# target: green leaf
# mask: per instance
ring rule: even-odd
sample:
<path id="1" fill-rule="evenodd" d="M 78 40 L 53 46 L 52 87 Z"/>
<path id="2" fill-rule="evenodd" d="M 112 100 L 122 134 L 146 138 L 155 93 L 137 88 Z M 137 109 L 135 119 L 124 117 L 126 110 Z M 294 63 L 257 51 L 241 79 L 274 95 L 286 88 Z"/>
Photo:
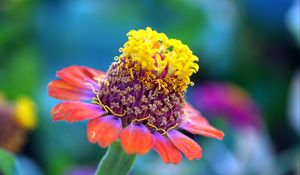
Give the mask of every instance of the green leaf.
<path id="1" fill-rule="evenodd" d="M 13 175 L 15 164 L 15 159 L 13 155 L 13 154 L 10 153 L 0 148 L 0 174 L 7 175 Z"/>
<path id="2" fill-rule="evenodd" d="M 109 147 L 106 153 L 102 159 L 99 164 L 96 172 L 95 175 L 127 175 L 133 166 L 135 159 L 136 155 L 129 155 L 124 152 L 123 149 L 120 144 L 118 140 L 109 146 Z"/>

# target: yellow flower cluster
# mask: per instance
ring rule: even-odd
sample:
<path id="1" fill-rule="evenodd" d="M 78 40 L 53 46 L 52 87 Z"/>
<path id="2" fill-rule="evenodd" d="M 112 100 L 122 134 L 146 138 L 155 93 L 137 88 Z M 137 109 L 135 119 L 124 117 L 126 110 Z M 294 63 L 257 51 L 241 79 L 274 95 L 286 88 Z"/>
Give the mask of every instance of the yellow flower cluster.
<path id="1" fill-rule="evenodd" d="M 36 112 L 36 108 L 35 104 L 30 98 L 23 96 L 17 99 L 14 110 L 15 114 L 15 119 L 23 128 L 28 129 L 34 129 L 36 126 L 37 121 Z"/>
<path id="2" fill-rule="evenodd" d="M 198 71 L 199 67 L 197 63 L 195 63 L 198 59 L 192 52 L 187 45 L 183 44 L 180 40 L 173 39 L 169 39 L 164 33 L 159 33 L 153 30 L 149 27 L 147 27 L 146 30 L 132 30 L 127 34 L 128 40 L 120 50 L 122 53 L 120 57 L 129 59 L 140 64 L 143 69 L 150 71 L 154 71 L 159 74 L 166 72 L 170 75 L 175 75 L 178 80 L 179 80 L 186 86 L 191 83 L 190 80 L 190 76 Z"/>

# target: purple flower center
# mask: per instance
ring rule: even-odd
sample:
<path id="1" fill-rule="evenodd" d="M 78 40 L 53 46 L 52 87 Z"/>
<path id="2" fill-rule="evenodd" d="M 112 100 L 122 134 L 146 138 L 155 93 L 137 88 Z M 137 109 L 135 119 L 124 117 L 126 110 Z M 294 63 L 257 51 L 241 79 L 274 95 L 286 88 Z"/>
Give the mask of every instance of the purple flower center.
<path id="1" fill-rule="evenodd" d="M 172 90 L 172 88 L 164 87 L 159 83 L 153 83 L 160 79 L 161 81 L 161 77 L 152 77 L 153 79 L 149 80 L 145 80 L 150 77 L 145 70 L 141 69 L 138 64 L 132 63 L 126 64 L 123 62 L 114 62 L 108 70 L 106 80 L 101 82 L 99 92 L 94 99 L 94 103 L 99 104 L 104 107 L 108 115 L 113 115 L 121 118 L 123 127 L 125 127 L 133 122 L 144 124 L 152 132 L 156 131 L 164 134 L 169 130 L 177 127 L 181 121 L 181 117 L 183 113 L 184 101 L 184 92 L 177 91 L 176 89 Z"/>

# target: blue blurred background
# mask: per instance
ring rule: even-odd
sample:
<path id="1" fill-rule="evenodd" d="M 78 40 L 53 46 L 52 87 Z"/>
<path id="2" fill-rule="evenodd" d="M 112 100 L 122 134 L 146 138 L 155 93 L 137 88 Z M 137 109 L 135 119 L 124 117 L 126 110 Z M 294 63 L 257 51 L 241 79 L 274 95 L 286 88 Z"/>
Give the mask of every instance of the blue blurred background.
<path id="1" fill-rule="evenodd" d="M 118 50 L 127 39 L 126 34 L 130 29 L 143 29 L 149 26 L 158 31 L 166 33 L 169 37 L 183 40 L 200 59 L 200 71 L 192 77 L 195 85 L 188 90 L 187 97 L 190 102 L 199 109 L 205 108 L 203 103 L 194 99 L 203 86 L 214 81 L 220 88 L 224 84 L 233 84 L 244 93 L 232 89 L 233 94 L 225 98 L 229 101 L 246 97 L 256 108 L 244 110 L 259 124 L 247 127 L 247 120 L 243 120 L 243 115 L 222 112 L 216 113 L 202 111 L 214 125 L 225 132 L 224 142 L 200 137 L 195 138 L 202 146 L 204 154 L 202 160 L 190 162 L 185 160 L 178 166 L 163 164 L 158 155 L 153 152 L 144 156 L 139 156 L 131 174 L 136 175 L 163 175 L 167 174 L 178 175 L 196 175 L 200 174 L 225 175 L 242 175 L 255 174 L 262 175 L 293 174 L 300 173 L 299 162 L 300 157 L 299 148 L 299 92 L 300 73 L 299 5 L 299 0 L 275 0 L 271 1 L 249 0 L 242 1 L 232 0 L 108 0 L 97 1 L 93 0 L 0 0 L 0 92 L 5 98 L 5 103 L 13 105 L 19 96 L 25 95 L 31 98 L 36 104 L 38 123 L 35 129 L 28 132 L 21 152 L 14 153 L 17 163 L 15 174 L 32 175 L 87 175 L 92 174 L 105 151 L 97 146 L 88 143 L 85 132 L 86 128 L 85 122 L 70 125 L 63 122 L 52 123 L 50 110 L 58 101 L 47 96 L 47 83 L 54 79 L 57 70 L 70 65 L 83 65 L 103 70 L 107 70 L 114 57 L 120 54 Z M 237 103 L 232 103 L 234 110 L 243 110 Z M 233 120 L 245 121 L 243 127 Z M 0 129 L 0 135 L 10 134 Z"/>

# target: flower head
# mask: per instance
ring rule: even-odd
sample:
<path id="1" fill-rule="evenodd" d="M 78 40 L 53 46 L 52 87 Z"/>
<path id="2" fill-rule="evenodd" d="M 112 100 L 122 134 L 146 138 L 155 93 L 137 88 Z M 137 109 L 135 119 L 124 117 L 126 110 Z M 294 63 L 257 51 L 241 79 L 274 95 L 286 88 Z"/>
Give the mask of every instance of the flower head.
<path id="1" fill-rule="evenodd" d="M 21 126 L 26 129 L 34 129 L 36 126 L 37 121 L 36 114 L 36 109 L 35 104 L 32 100 L 25 96 L 21 96 L 16 100 L 15 107 L 15 119 L 19 124 Z"/>
<path id="2" fill-rule="evenodd" d="M 194 95 L 198 97 L 195 101 L 195 104 L 199 107 L 202 112 L 209 116 L 222 116 L 226 118 L 229 122 L 231 124 L 237 128 L 253 127 L 257 128 L 261 127 L 260 112 L 255 103 L 247 93 L 245 90 L 238 86 L 230 83 L 211 82 L 205 83 L 195 89 Z"/>
<path id="3" fill-rule="evenodd" d="M 97 143 L 102 147 L 106 147 L 119 138 L 122 146 L 126 153 L 131 154 L 145 154 L 152 148 L 159 154 L 164 162 L 178 164 L 181 160 L 181 152 L 190 160 L 201 158 L 202 154 L 200 146 L 190 138 L 181 133 L 178 129 L 183 129 L 192 133 L 222 139 L 224 134 L 220 131 L 212 127 L 205 118 L 185 101 L 184 94 L 189 84 L 191 84 L 190 76 L 198 70 L 198 66 L 195 62 L 198 58 L 194 56 L 189 48 L 178 40 L 168 38 L 165 34 L 154 31 L 150 27 L 145 30 L 133 30 L 128 33 L 128 40 L 120 50 L 121 54 L 117 57 L 106 73 L 86 67 L 80 66 L 72 66 L 57 72 L 57 77 L 61 79 L 50 82 L 48 87 L 50 96 L 67 101 L 59 104 L 52 109 L 51 113 L 54 120 L 65 120 L 69 122 L 74 122 L 84 120 L 89 120 L 88 124 L 87 133 L 88 140 L 93 143 Z M 89 101 L 89 103 L 81 102 L 83 101 Z"/>
<path id="4" fill-rule="evenodd" d="M 23 96 L 18 98 L 14 103 L 9 103 L 0 93 L 0 147 L 4 148 L 15 153 L 20 151 L 25 143 L 27 130 L 33 129 L 36 125 L 36 113 L 34 103 L 30 98 Z"/>
<path id="5" fill-rule="evenodd" d="M 162 80 L 158 82 L 165 83 L 169 83 L 172 84 L 166 87 L 168 87 L 181 90 L 185 90 L 190 83 L 190 76 L 194 73 L 198 71 L 199 67 L 197 63 L 194 62 L 199 60 L 192 52 L 187 45 L 183 44 L 180 40 L 173 39 L 169 39 L 164 33 L 158 33 L 150 28 L 149 27 L 145 30 L 131 31 L 127 34 L 128 40 L 120 50 L 122 52 L 121 57 L 120 55 L 121 60 L 127 60 L 127 64 L 138 63 L 136 66 L 144 70 L 148 73 L 147 77 L 151 80 Z"/>

